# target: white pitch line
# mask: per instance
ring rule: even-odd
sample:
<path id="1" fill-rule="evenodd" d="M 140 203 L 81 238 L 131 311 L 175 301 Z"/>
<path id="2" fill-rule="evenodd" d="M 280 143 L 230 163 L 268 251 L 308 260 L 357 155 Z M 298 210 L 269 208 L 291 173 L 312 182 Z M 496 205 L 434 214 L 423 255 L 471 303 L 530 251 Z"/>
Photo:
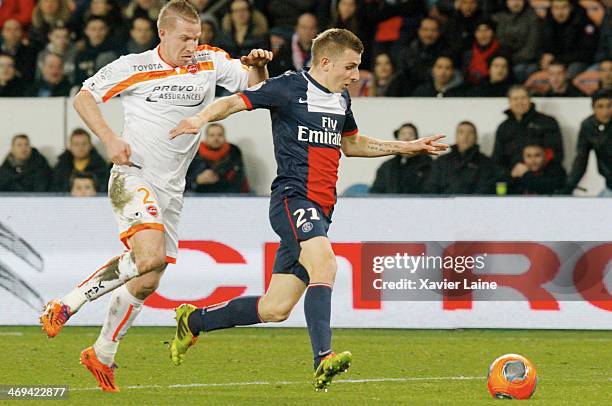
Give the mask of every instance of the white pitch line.
<path id="1" fill-rule="evenodd" d="M 170 385 L 145 385 L 141 386 L 137 385 L 122 387 L 122 389 L 149 389 L 160 388 L 164 389 L 179 388 L 195 388 L 218 387 L 248 386 L 267 385 L 298 385 L 307 383 L 304 381 L 280 381 L 276 382 L 262 381 L 253 381 L 250 382 L 207 383 L 176 384 Z M 393 378 L 348 379 L 342 379 L 334 381 L 334 383 L 357 383 L 380 382 L 400 382 L 423 381 L 461 380 L 476 380 L 487 379 L 483 376 L 452 376 L 450 377 L 415 377 Z M 71 388 L 70 391 L 86 391 L 99 390 L 99 387 L 90 387 L 86 388 Z"/>
<path id="2" fill-rule="evenodd" d="M 23 336 L 23 332 L 12 332 L 8 331 L 10 332 L 0 332 L 0 336 Z"/>

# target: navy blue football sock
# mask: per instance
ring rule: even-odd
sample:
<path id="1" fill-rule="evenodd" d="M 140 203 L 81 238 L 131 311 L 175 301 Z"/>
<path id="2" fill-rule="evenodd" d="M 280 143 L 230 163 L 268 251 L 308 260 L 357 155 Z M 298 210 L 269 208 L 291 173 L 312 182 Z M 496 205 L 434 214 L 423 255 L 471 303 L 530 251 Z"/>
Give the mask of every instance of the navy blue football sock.
<path id="1" fill-rule="evenodd" d="M 199 309 L 190 314 L 188 318 L 188 327 L 194 335 L 198 335 L 202 331 L 206 332 L 219 329 L 225 329 L 240 325 L 250 325 L 262 322 L 258 314 L 257 306 L 260 296 L 247 296 L 234 299 L 225 304 L 213 306 L 207 308 Z"/>
<path id="2" fill-rule="evenodd" d="M 317 283 L 309 285 L 307 290 L 304 303 L 304 311 L 311 342 L 314 359 L 314 368 L 316 369 L 323 358 L 332 352 L 331 347 L 331 339 L 332 335 L 330 323 L 331 313 L 331 300 L 332 290 L 330 285 Z"/>

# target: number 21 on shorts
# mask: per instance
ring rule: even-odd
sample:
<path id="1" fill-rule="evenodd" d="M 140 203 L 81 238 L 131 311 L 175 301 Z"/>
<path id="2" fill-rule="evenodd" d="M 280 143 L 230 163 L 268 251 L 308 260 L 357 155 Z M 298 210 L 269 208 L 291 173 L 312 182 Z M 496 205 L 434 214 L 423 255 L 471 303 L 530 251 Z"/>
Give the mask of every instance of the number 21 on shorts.
<path id="1" fill-rule="evenodd" d="M 306 213 L 309 212 L 309 219 L 312 220 L 320 220 L 320 216 L 319 218 L 316 208 L 311 207 L 306 209 L 300 208 L 294 211 L 292 215 L 297 216 L 297 217 L 296 227 L 299 228 L 305 223 L 309 220 L 308 219 L 304 217 L 308 214 Z"/>

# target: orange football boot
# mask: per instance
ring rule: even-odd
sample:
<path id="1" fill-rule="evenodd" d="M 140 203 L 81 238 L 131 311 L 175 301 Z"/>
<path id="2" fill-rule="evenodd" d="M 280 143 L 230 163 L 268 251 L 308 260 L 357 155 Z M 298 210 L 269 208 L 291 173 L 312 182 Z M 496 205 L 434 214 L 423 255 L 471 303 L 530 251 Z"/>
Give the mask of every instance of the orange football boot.
<path id="1" fill-rule="evenodd" d="M 99 386 L 103 391 L 110 392 L 120 392 L 119 388 L 115 384 L 114 371 L 118 366 L 115 364 L 109 366 L 102 363 L 97 357 L 93 348 L 94 347 L 89 347 L 82 351 L 80 358 L 80 363 L 86 367 L 92 374 L 97 381 Z"/>
<path id="2" fill-rule="evenodd" d="M 55 299 L 50 301 L 45 305 L 43 314 L 40 316 L 39 320 L 42 325 L 42 328 L 49 338 L 55 337 L 60 331 L 64 325 L 72 315 L 72 313 L 69 307 L 58 300 Z"/>

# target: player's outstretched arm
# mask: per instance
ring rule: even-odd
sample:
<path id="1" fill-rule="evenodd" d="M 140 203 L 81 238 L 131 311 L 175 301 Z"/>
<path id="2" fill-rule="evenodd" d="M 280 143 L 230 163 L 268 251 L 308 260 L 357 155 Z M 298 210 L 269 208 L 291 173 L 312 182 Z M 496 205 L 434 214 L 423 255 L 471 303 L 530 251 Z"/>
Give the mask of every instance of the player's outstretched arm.
<path id="1" fill-rule="evenodd" d="M 170 130 L 170 139 L 173 139 L 182 134 L 198 134 L 203 126 L 208 123 L 224 119 L 230 115 L 243 110 L 247 110 L 247 106 L 242 98 L 237 95 L 231 95 L 233 96 L 224 97 L 217 100 L 192 117 L 181 120 L 176 127 Z"/>
<path id="2" fill-rule="evenodd" d="M 81 91 L 74 98 L 73 105 L 78 114 L 85 123 L 103 143 L 105 145 L 109 159 L 115 164 L 120 165 L 133 165 L 130 161 L 131 150 L 129 144 L 116 135 L 112 129 L 108 125 L 104 119 L 94 97 L 87 91 Z"/>
<path id="3" fill-rule="evenodd" d="M 242 56 L 240 60 L 242 64 L 249 67 L 248 85 L 249 87 L 259 83 L 269 78 L 268 71 L 266 65 L 273 59 L 273 55 L 271 51 L 260 49 L 254 49 L 246 56 Z"/>
<path id="4" fill-rule="evenodd" d="M 446 136 L 438 135 L 427 137 L 412 141 L 387 141 L 369 137 L 358 133 L 358 134 L 343 137 L 341 143 L 341 148 L 344 154 L 348 157 L 376 157 L 401 154 L 410 156 L 419 154 L 438 155 L 447 149 L 449 145 L 436 142 Z"/>

